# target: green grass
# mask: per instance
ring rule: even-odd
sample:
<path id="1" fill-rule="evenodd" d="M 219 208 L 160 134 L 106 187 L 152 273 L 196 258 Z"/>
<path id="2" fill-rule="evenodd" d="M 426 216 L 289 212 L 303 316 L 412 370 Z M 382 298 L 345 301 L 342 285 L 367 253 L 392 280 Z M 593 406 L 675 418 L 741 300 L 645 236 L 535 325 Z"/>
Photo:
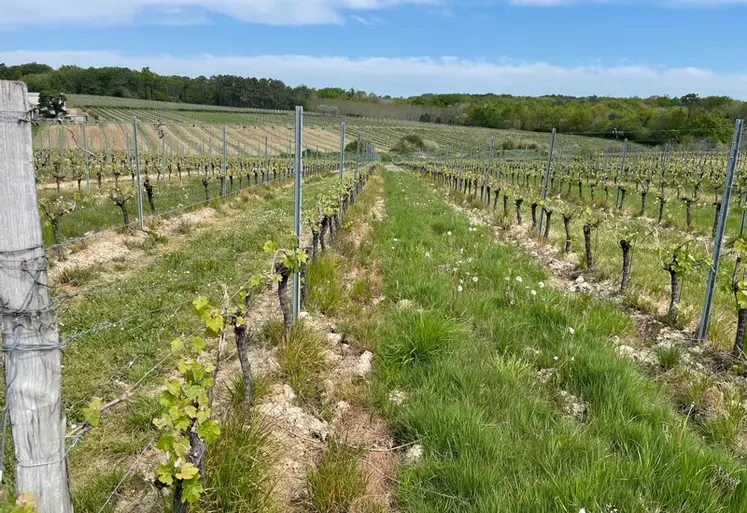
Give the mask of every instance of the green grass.
<path id="1" fill-rule="evenodd" d="M 343 281 L 337 271 L 339 267 L 338 257 L 331 253 L 327 252 L 320 255 L 317 260 L 309 264 L 307 277 L 308 281 L 308 290 L 307 307 L 310 311 L 319 312 L 325 315 L 333 315 L 337 312 L 343 301 Z"/>
<path id="2" fill-rule="evenodd" d="M 290 336 L 287 341 L 283 340 L 279 343 L 277 353 L 278 364 L 286 382 L 290 385 L 301 403 L 307 405 L 319 405 L 321 400 L 321 393 L 323 389 L 320 373 L 326 367 L 323 352 L 324 342 L 316 331 L 301 322 L 294 325 L 291 330 Z"/>
<path id="3" fill-rule="evenodd" d="M 619 246 L 620 234 L 624 229 L 640 229 L 641 235 L 633 245 L 631 251 L 632 266 L 630 287 L 626 302 L 630 305 L 664 318 L 668 304 L 670 291 L 670 276 L 660 265 L 660 252 L 683 243 L 694 236 L 676 229 L 659 229 L 657 238 L 650 234 L 650 226 L 634 218 L 628 221 L 618 218 L 604 220 L 599 228 L 592 231 L 592 242 L 594 261 L 594 273 L 601 279 L 608 279 L 617 286 L 621 278 L 622 254 Z M 712 344 L 718 350 L 730 349 L 733 343 L 736 326 L 736 308 L 730 286 L 734 257 L 725 252 L 721 260 L 710 323 L 707 343 Z M 705 263 L 688 271 L 681 279 L 682 292 L 677 326 L 694 330 L 699 320 L 704 298 L 709 266 Z M 557 207 L 552 219 L 549 244 L 557 249 L 559 259 L 566 241 L 561 217 Z M 578 213 L 571 222 L 572 250 L 583 261 L 584 245 L 582 232 L 583 216 Z M 615 189 L 610 188 L 610 201 L 605 203 L 603 191 L 597 191 L 595 204 L 588 201 L 589 193 L 585 192 L 584 200 L 579 202 L 577 192 L 573 189 L 567 206 L 579 205 L 584 206 L 593 205 L 597 208 L 608 207 L 614 201 Z M 693 253 L 704 261 L 711 262 L 710 247 L 700 242 L 693 245 Z M 497 215 L 496 224 L 506 229 L 516 223 L 512 210 L 508 218 Z M 449 197 L 460 203 L 465 196 L 449 189 Z M 530 218 L 528 200 L 522 208 L 526 224 Z M 733 211 L 730 219 L 732 234 L 738 217 Z M 712 220 L 702 223 L 710 233 Z M 475 204 L 472 208 L 486 208 L 479 204 Z M 500 198 L 498 211 L 502 212 Z M 442 191 L 445 186 L 438 185 Z"/>
<path id="4" fill-rule="evenodd" d="M 82 487 L 76 488 L 73 498 L 73 506 L 76 511 L 87 512 L 96 512 L 104 505 L 111 492 L 120 481 L 124 475 L 124 470 L 111 470 L 108 469 L 100 471 Z M 109 503 L 103 512 L 110 513 L 115 511 L 117 501 L 116 496 Z"/>
<path id="5" fill-rule="evenodd" d="M 395 493 L 400 512 L 454 512 L 515 511 L 549 512 L 608 511 L 612 505 L 626 512 L 676 511 L 681 512 L 742 511 L 747 494 L 746 473 L 721 445 L 700 437 L 676 411 L 675 401 L 664 388 L 627 360 L 617 357 L 609 338 L 633 333 L 632 320 L 611 305 L 585 297 L 565 296 L 537 285 L 548 277 L 535 263 L 508 247 L 492 244 L 484 230 L 470 231 L 466 217 L 457 214 L 410 174 L 385 174 L 388 220 L 375 228 L 376 245 L 372 255 L 382 270 L 386 295 L 390 300 L 409 299 L 422 308 L 422 312 L 385 310 L 378 323 L 375 359 L 379 404 L 387 414 L 396 444 L 419 442 L 425 447 L 422 461 L 401 471 Z M 558 399 L 569 393 L 589 409 L 583 422 L 567 418 Z M 406 391 L 408 400 L 400 407 L 387 400 L 394 389 Z M 546 384 L 537 379 L 537 371 L 553 367 L 555 376 Z M 717 428 L 712 438 L 728 437 L 733 430 Z M 459 279 L 464 279 L 463 292 L 455 290 Z M 455 276 L 443 268 L 458 269 Z"/>
<path id="6" fill-rule="evenodd" d="M 92 183 L 92 195 L 82 195 L 76 202 L 75 210 L 62 218 L 60 222 L 60 234 L 62 241 L 81 237 L 88 233 L 119 227 L 123 225 L 123 217 L 120 210 L 108 197 L 106 192 L 108 184 L 104 188 L 104 192 L 100 194 L 95 191 L 95 183 Z M 167 212 L 176 210 L 175 214 L 205 207 L 205 189 L 200 179 L 194 171 L 191 178 L 184 174 L 181 184 L 175 176 L 172 181 L 164 183 L 153 180 L 156 212 L 152 213 L 145 196 L 143 196 L 144 219 L 157 219 L 168 216 Z M 225 198 L 219 196 L 219 180 L 212 176 L 208 187 L 211 201 L 215 200 L 219 205 L 226 199 L 235 197 L 230 194 Z M 137 200 L 133 197 L 126 205 L 131 223 L 137 224 Z M 46 247 L 54 243 L 51 224 L 43 222 L 43 237 Z M 38 190 L 39 198 L 55 198 L 56 192 L 52 187 Z M 130 177 L 122 177 L 119 183 L 131 186 Z M 72 192 L 65 189 L 62 194 L 72 200 Z M 238 179 L 234 179 L 234 194 L 239 191 Z M 243 179 L 242 190 L 255 189 L 247 186 L 246 179 Z"/>
<path id="7" fill-rule="evenodd" d="M 670 345 L 670 346 L 657 349 L 656 353 L 659 361 L 659 365 L 665 370 L 669 370 L 678 366 L 682 359 L 682 349 L 676 345 Z"/>
<path id="8" fill-rule="evenodd" d="M 353 505 L 365 492 L 366 480 L 359 470 L 360 449 L 351 446 L 332 436 L 328 441 L 320 463 L 309 471 L 307 478 L 307 492 L 311 511 L 322 513 L 348 513 Z"/>
<path id="9" fill-rule="evenodd" d="M 103 416 L 101 427 L 91 430 L 70 453 L 69 462 L 76 489 L 88 486 L 87 481 L 76 480 L 75 476 L 90 475 L 92 469 L 105 464 L 118 465 L 123 456 L 138 454 L 153 436 L 151 421 L 157 409 L 153 387 L 172 366 L 168 361 L 169 342 L 182 334 L 194 333 L 199 327 L 199 320 L 189 312 L 190 302 L 200 295 L 207 295 L 215 305 L 221 303 L 223 283 L 233 292 L 245 283 L 253 272 L 266 269 L 269 257 L 261 249 L 266 240 L 281 244 L 292 224 L 292 189 L 271 185 L 275 192 L 273 200 L 234 201 L 226 211 L 232 218 L 216 227 L 195 228 L 184 235 L 171 235 L 167 245 L 157 244 L 152 248 L 147 267 L 128 259 L 107 265 L 95 266 L 96 272 L 88 276 L 86 271 L 71 271 L 66 279 L 88 277 L 83 295 L 61 300 L 58 310 L 61 333 L 65 337 L 97 327 L 101 329 L 75 339 L 65 350 L 63 376 L 63 398 L 69 423 L 78 423 L 83 420 L 82 409 L 95 397 L 100 397 L 106 402 L 119 396 L 135 383 L 141 383 L 132 404 L 115 407 Z M 307 187 L 308 195 L 318 194 L 334 176 Z M 261 394 L 267 387 L 259 383 L 254 394 Z"/>
<path id="10" fill-rule="evenodd" d="M 273 495 L 274 479 L 272 475 L 272 467 L 274 447 L 270 439 L 271 427 L 255 416 L 243 413 L 241 409 L 236 409 L 234 413 L 221 418 L 221 434 L 217 441 L 209 446 L 205 461 L 207 481 L 206 491 L 195 511 L 202 512 L 253 513 L 271 513 L 277 510 Z"/>

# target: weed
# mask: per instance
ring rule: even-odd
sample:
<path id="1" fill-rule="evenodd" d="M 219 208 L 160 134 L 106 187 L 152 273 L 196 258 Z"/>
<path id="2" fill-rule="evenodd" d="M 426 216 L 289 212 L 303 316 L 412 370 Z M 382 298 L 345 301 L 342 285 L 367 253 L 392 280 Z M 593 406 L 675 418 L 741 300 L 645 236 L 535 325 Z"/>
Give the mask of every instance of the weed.
<path id="1" fill-rule="evenodd" d="M 337 257 L 330 253 L 326 253 L 321 255 L 318 259 L 309 265 L 307 277 L 309 291 L 307 300 L 308 308 L 312 311 L 317 311 L 325 315 L 334 315 L 342 303 L 344 295 L 339 270 L 339 261 Z"/>
<path id="2" fill-rule="evenodd" d="M 235 374 L 225 386 L 224 391 L 229 407 L 232 411 L 244 408 L 245 383 L 242 374 Z M 264 374 L 253 375 L 252 390 L 252 394 L 251 404 L 257 404 L 260 400 L 266 396 L 270 389 L 271 381 L 268 375 Z"/>
<path id="3" fill-rule="evenodd" d="M 174 230 L 175 233 L 182 236 L 187 235 L 193 232 L 195 228 L 194 224 L 186 220 L 181 220 L 176 226 Z"/>
<path id="4" fill-rule="evenodd" d="M 271 470 L 273 459 L 273 445 L 270 438 L 270 427 L 257 418 L 244 413 L 240 409 L 221 419 L 221 434 L 217 441 L 210 445 L 205 462 L 206 467 L 207 485 L 197 511 L 206 512 L 249 513 L 270 512 L 277 511 L 273 498 L 274 481 Z"/>
<path id="5" fill-rule="evenodd" d="M 162 413 L 162 407 L 157 398 L 142 396 L 138 396 L 129 404 L 123 420 L 125 428 L 132 431 L 137 431 L 146 432 L 152 430 L 156 431 L 152 421 Z"/>
<path id="6" fill-rule="evenodd" d="M 302 322 L 294 324 L 288 341 L 283 341 L 278 347 L 277 356 L 278 364 L 285 378 L 302 403 L 317 403 L 320 399 L 322 388 L 321 378 L 319 374 L 323 369 L 325 365 L 323 350 L 323 342 L 318 334 Z"/>
<path id="7" fill-rule="evenodd" d="M 60 272 L 57 278 L 57 285 L 61 286 L 65 286 L 65 285 L 78 287 L 95 279 L 99 275 L 99 271 L 94 267 L 72 267 Z"/>
<path id="8" fill-rule="evenodd" d="M 659 366 L 665 370 L 669 370 L 678 366 L 682 359 L 682 349 L 678 346 L 673 344 L 668 346 L 659 347 L 656 351 L 659 363 Z"/>
<path id="9" fill-rule="evenodd" d="M 308 498 L 312 511 L 320 513 L 346 513 L 350 511 L 352 506 L 364 493 L 367 481 L 358 469 L 358 462 L 361 455 L 361 449 L 350 446 L 334 437 L 330 437 L 319 465 L 309 471 L 307 478 L 307 488 Z"/>
<path id="10" fill-rule="evenodd" d="M 703 421 L 702 430 L 706 438 L 714 442 L 721 443 L 729 447 L 733 446 L 736 442 L 744 426 L 745 412 L 742 395 L 736 392 L 729 392 L 725 394 L 723 402 L 723 410 L 708 418 Z"/>
<path id="11" fill-rule="evenodd" d="M 464 335 L 463 331 L 450 320 L 438 313 L 431 311 L 413 311 L 407 310 L 398 313 L 393 317 L 387 338 L 379 349 L 383 360 L 401 366 L 413 366 L 419 363 L 425 363 L 447 350 L 452 346 Z"/>
<path id="12" fill-rule="evenodd" d="M 355 301 L 365 304 L 370 304 L 373 298 L 374 292 L 374 286 L 370 278 L 367 277 L 354 281 L 350 291 L 350 298 Z"/>
<path id="13" fill-rule="evenodd" d="M 123 477 L 125 471 L 118 469 L 101 469 L 96 474 L 83 485 L 75 488 L 72 494 L 73 506 L 76 511 L 89 511 L 93 512 L 100 511 L 101 506 L 105 503 L 109 495 Z M 108 507 L 102 511 L 109 513 L 114 512 L 117 501 L 115 495 L 115 499 L 110 501 Z"/>

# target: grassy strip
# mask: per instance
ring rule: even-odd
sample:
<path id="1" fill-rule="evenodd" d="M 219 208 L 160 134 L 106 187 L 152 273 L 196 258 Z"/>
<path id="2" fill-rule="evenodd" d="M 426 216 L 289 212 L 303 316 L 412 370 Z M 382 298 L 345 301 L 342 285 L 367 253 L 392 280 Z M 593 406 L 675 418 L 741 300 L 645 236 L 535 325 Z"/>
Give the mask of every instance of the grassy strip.
<path id="1" fill-rule="evenodd" d="M 209 228 L 189 230 L 177 242 L 163 238 L 149 250 L 153 261 L 143 269 L 138 262 L 123 260 L 90 273 L 81 270 L 73 274 L 87 279 L 77 285 L 93 293 L 63 300 L 57 312 L 63 334 L 79 333 L 109 322 L 122 323 L 76 339 L 64 352 L 63 395 L 69 423 L 83 421 L 82 410 L 95 395 L 109 401 L 139 381 L 143 385 L 132 403 L 112 409 L 103 417 L 101 426 L 91 430 L 69 454 L 75 501 L 80 510 L 89 510 L 87 504 L 101 505 L 123 474 L 131 456 L 140 452 L 154 436 L 152 421 L 161 409 L 151 389 L 171 366 L 169 361 L 154 369 L 157 363 L 169 357 L 169 342 L 180 334 L 193 333 L 199 324 L 189 312 L 189 302 L 199 295 L 207 295 L 217 305 L 222 300 L 222 283 L 233 291 L 246 282 L 250 275 L 269 264 L 261 246 L 268 240 L 284 245 L 292 223 L 293 197 L 291 188 L 274 184 L 241 197 L 219 208 L 217 222 Z M 235 449 L 253 443 L 236 436 L 238 425 L 252 425 L 250 434 L 260 440 L 266 436 L 266 429 L 244 419 L 228 418 L 229 438 L 222 442 L 218 454 L 242 454 L 235 461 L 238 468 L 254 465 L 254 452 Z M 306 181 L 305 194 L 309 201 L 325 189 L 337 176 L 312 177 Z M 6 450 L 6 476 L 13 476 L 11 445 Z M 131 477 L 124 488 L 148 488 L 148 484 Z M 210 499 L 224 506 L 226 500 L 217 491 Z M 244 509 L 227 509 L 222 506 L 221 511 L 248 511 Z M 218 487 L 224 476 L 214 477 Z M 218 465 L 214 458 L 207 466 Z"/>
<path id="2" fill-rule="evenodd" d="M 87 233 L 119 227 L 123 225 L 123 217 L 119 208 L 108 198 L 107 193 L 97 194 L 95 177 L 92 177 L 92 195 L 84 195 L 77 201 L 75 210 L 61 219 L 60 226 L 60 234 L 62 241 L 79 237 Z M 154 188 L 154 201 L 156 212 L 151 212 L 145 191 L 143 189 L 143 209 L 146 220 L 153 215 L 157 216 L 179 208 L 174 214 L 178 214 L 206 206 L 205 197 L 205 189 L 197 172 L 192 172 L 192 177 L 188 177 L 185 170 L 181 183 L 175 175 L 170 182 L 163 183 L 157 180 L 155 176 L 151 176 L 151 182 Z M 225 198 L 219 196 L 220 182 L 217 176 L 210 176 L 208 186 L 211 206 L 216 206 L 225 199 L 233 198 L 233 194 Z M 53 245 L 54 241 L 51 226 L 43 216 L 43 238 L 45 246 Z M 131 223 L 137 223 L 137 201 L 134 196 L 126 205 Z M 38 197 L 52 200 L 56 195 L 56 188 L 38 189 Z M 132 187 L 132 181 L 130 175 L 121 177 L 119 182 L 122 187 Z M 239 177 L 234 176 L 233 193 L 239 193 Z M 249 190 L 246 177 L 243 177 L 241 190 Z M 230 193 L 230 185 L 226 179 L 226 190 Z M 104 190 L 114 186 L 107 183 Z M 72 191 L 68 191 L 67 197 L 72 195 Z"/>
<path id="3" fill-rule="evenodd" d="M 376 244 L 371 255 L 383 271 L 385 295 L 392 300 L 408 299 L 418 307 L 384 312 L 375 331 L 379 402 L 386 412 L 398 444 L 418 442 L 424 446 L 424 458 L 401 474 L 396 495 L 402 511 L 489 511 L 608 512 L 614 507 L 627 512 L 674 511 L 682 512 L 741 511 L 747 495 L 746 473 L 728 454 L 700 440 L 674 411 L 673 402 L 662 387 L 641 373 L 633 363 L 617 358 L 608 338 L 631 333 L 631 320 L 612 306 L 583 297 L 561 295 L 541 285 L 546 272 L 511 248 L 492 244 L 483 229 L 472 230 L 464 216 L 458 215 L 410 174 L 386 174 L 388 221 L 375 228 Z M 407 398 L 400 407 L 388 399 L 393 390 L 404 391 Z"/>
<path id="4" fill-rule="evenodd" d="M 631 254 L 632 260 L 631 281 L 628 293 L 624 299 L 624 303 L 661 316 L 665 320 L 670 294 L 670 275 L 661 268 L 660 251 L 663 259 L 667 259 L 666 249 L 676 247 L 691 238 L 688 234 L 674 230 L 659 230 L 658 239 L 649 234 L 650 226 L 637 219 L 626 220 L 613 218 L 603 222 L 598 229 L 592 230 L 592 244 L 594 260 L 594 272 L 599 280 L 609 280 L 618 286 L 622 273 L 622 255 L 619 243 L 626 230 L 639 230 L 642 235 L 632 245 Z M 715 291 L 708 340 L 713 350 L 729 350 L 733 346 L 737 318 L 734 298 L 731 288 L 731 275 L 734 265 L 734 257 L 726 253 L 722 258 Z M 680 301 L 677 325 L 682 328 L 694 329 L 699 321 L 705 293 L 708 270 L 706 264 L 688 271 L 681 277 L 682 295 Z M 557 207 L 551 223 L 549 243 L 558 249 L 558 258 L 562 258 L 565 242 L 562 214 Z M 469 205 L 474 208 L 485 208 L 495 213 L 494 223 L 506 227 L 516 223 L 515 207 L 510 200 L 508 216 L 504 215 L 502 205 L 485 207 L 480 201 L 470 200 Z M 580 256 L 584 253 L 583 229 L 584 219 L 578 212 L 569 223 L 572 236 L 571 251 Z M 693 253 L 710 262 L 710 244 L 698 243 L 693 246 Z M 449 198 L 460 203 L 465 199 L 464 195 L 452 189 L 448 189 Z M 526 200 L 522 209 L 527 226 L 530 213 Z M 568 212 L 573 210 L 572 204 L 567 204 Z M 437 187 L 447 190 L 442 184 Z"/>

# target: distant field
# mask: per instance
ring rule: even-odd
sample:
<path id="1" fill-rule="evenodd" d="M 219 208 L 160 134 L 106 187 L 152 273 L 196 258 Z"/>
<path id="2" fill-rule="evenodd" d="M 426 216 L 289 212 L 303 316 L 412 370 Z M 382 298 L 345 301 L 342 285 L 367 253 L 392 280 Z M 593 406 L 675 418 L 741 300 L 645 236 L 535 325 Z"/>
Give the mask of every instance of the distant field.
<path id="1" fill-rule="evenodd" d="M 256 153 L 262 146 L 267 135 L 269 153 L 286 153 L 295 121 L 294 113 L 289 111 L 236 108 L 81 95 L 69 95 L 68 103 L 73 112 L 88 115 L 87 135 L 91 149 L 124 150 L 132 143 L 131 118 L 137 117 L 140 128 L 141 147 L 150 152 L 160 152 L 161 148 L 157 125 L 164 125 L 167 152 L 206 153 L 222 144 L 222 126 L 227 125 L 227 145 L 230 153 Z M 339 150 L 339 126 L 344 121 L 347 125 L 347 140 L 352 141 L 356 136 L 369 140 L 378 151 L 389 152 L 406 136 L 419 136 L 425 143 L 430 153 L 455 158 L 462 150 L 467 158 L 488 152 L 490 137 L 495 137 L 496 148 L 527 147 L 541 151 L 549 148 L 550 134 L 513 130 L 501 130 L 368 118 L 348 118 L 305 112 L 304 117 L 304 144 L 307 149 L 331 152 Z M 620 151 L 621 142 L 559 134 L 556 141 L 557 147 L 569 151 Z M 42 126 L 36 133 L 35 142 L 38 147 L 74 148 L 73 134 L 56 126 Z M 82 124 L 69 127 L 82 145 Z"/>

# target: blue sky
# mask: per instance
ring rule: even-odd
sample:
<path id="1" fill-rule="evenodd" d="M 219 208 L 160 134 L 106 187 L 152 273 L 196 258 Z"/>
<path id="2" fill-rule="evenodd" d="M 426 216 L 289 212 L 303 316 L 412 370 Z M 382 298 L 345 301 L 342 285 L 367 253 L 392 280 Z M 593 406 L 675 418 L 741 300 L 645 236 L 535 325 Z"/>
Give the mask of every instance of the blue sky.
<path id="1" fill-rule="evenodd" d="M 15 64 L 34 60 L 56 66 L 63 64 L 150 67 L 154 72 L 192 75 L 226 73 L 279 78 L 292 85 L 353 87 L 382 94 L 407 95 L 429 92 L 488 92 L 518 94 L 681 95 L 689 92 L 747 97 L 747 40 L 743 35 L 747 18 L 747 0 L 596 0 L 110 0 L 7 0 L 0 22 L 0 62 Z"/>

